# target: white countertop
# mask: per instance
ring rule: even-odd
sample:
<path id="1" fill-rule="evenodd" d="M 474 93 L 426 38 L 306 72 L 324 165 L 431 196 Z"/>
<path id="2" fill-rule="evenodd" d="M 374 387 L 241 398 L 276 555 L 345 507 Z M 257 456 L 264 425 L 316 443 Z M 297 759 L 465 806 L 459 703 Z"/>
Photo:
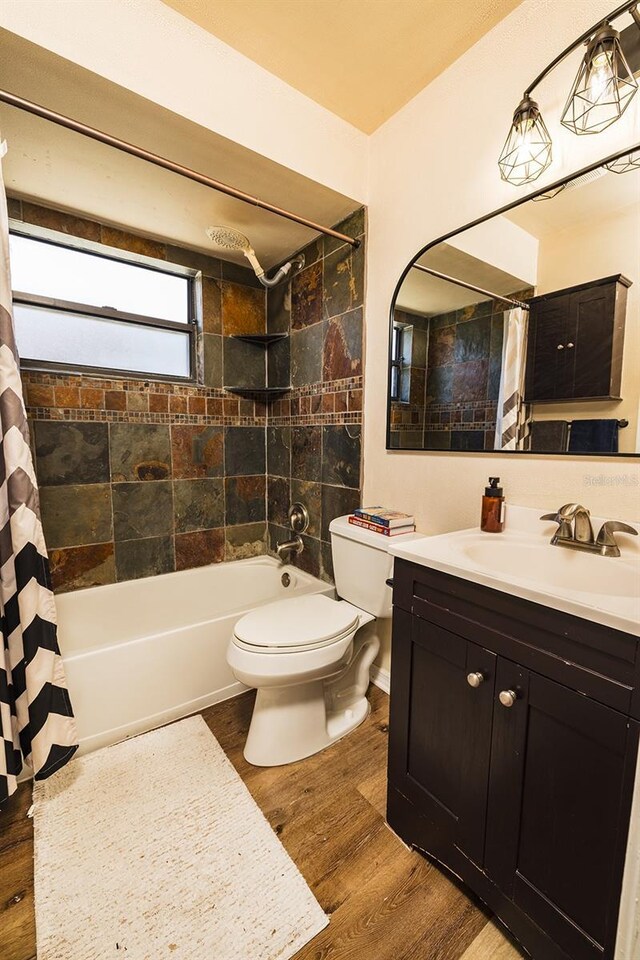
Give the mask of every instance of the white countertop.
<path id="1" fill-rule="evenodd" d="M 549 544 L 558 527 L 555 522 L 540 521 L 540 516 L 547 511 L 508 505 L 505 528 L 501 534 L 485 533 L 475 528 L 430 537 L 424 536 L 408 541 L 389 544 L 389 554 L 504 592 L 640 637 L 640 538 L 619 533 L 616 537 L 622 557 L 616 558 Z M 604 519 L 592 517 L 593 528 L 596 536 Z M 634 527 L 640 531 L 640 523 L 630 523 Z"/>

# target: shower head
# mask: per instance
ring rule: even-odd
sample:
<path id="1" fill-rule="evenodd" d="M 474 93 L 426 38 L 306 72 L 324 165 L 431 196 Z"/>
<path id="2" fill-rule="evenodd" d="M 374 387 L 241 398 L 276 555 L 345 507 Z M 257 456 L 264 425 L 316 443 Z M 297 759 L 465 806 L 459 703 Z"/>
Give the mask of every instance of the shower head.
<path id="1" fill-rule="evenodd" d="M 217 246 L 224 249 L 244 252 L 252 248 L 247 237 L 233 228 L 222 225 L 219 226 L 211 226 L 206 229 L 206 233 L 210 240 Z"/>
<path id="2" fill-rule="evenodd" d="M 251 264 L 257 277 L 260 279 L 264 276 L 264 272 L 247 237 L 239 231 L 234 228 L 223 225 L 209 226 L 205 232 L 209 238 L 218 248 L 231 251 L 242 252 Z"/>
<path id="3" fill-rule="evenodd" d="M 269 280 L 260 264 L 248 238 L 235 228 L 223 225 L 209 226 L 204 232 L 217 248 L 231 251 L 242 252 L 251 264 L 257 277 L 264 287 L 270 288 L 274 286 L 287 276 L 294 264 L 300 270 L 304 265 L 304 256 L 301 255 L 289 262 L 279 269 L 274 278 Z"/>

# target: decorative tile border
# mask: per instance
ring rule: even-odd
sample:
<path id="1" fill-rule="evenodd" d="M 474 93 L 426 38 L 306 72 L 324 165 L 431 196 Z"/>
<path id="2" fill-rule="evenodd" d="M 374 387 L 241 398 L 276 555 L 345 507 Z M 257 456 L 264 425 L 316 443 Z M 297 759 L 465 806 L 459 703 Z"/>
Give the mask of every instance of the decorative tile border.
<path id="1" fill-rule="evenodd" d="M 268 415 L 268 425 L 308 425 L 328 423 L 339 424 L 362 423 L 363 389 L 362 376 L 343 380 L 314 383 L 295 388 L 285 397 L 273 403 Z"/>
<path id="2" fill-rule="evenodd" d="M 265 425 L 267 416 L 266 404 L 235 396 L 222 389 L 193 384 L 177 384 L 155 381 L 104 380 L 83 375 L 55 374 L 24 369 L 22 373 L 28 415 L 34 419 L 80 420 L 89 421 L 173 423 L 218 423 L 222 425 Z"/>

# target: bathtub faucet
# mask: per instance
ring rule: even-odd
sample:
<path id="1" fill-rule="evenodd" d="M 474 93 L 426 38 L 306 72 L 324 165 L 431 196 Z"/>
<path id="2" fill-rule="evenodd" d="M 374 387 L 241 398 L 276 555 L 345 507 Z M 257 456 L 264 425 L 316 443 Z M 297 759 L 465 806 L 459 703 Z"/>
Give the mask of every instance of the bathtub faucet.
<path id="1" fill-rule="evenodd" d="M 292 539 L 276 543 L 276 551 L 280 560 L 284 563 L 291 560 L 291 556 L 300 554 L 304 550 L 304 545 L 301 537 L 297 534 L 291 538 Z"/>

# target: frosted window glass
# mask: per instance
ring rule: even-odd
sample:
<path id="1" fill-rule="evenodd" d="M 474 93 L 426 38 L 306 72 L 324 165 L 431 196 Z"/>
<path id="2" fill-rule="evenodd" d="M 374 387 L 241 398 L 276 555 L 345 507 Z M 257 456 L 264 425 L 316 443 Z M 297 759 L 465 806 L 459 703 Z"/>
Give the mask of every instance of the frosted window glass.
<path id="1" fill-rule="evenodd" d="M 128 313 L 186 323 L 189 319 L 189 282 L 187 278 L 160 272 L 130 263 L 114 260 L 20 235 L 10 234 L 10 258 L 13 291 L 89 305 L 99 308 L 107 307 Z"/>
<path id="2" fill-rule="evenodd" d="M 127 371 L 187 378 L 190 374 L 190 339 L 187 331 L 162 329 L 131 323 L 14 303 L 14 317 L 19 355 L 25 359 L 54 362 L 72 366 L 95 366 Z"/>

